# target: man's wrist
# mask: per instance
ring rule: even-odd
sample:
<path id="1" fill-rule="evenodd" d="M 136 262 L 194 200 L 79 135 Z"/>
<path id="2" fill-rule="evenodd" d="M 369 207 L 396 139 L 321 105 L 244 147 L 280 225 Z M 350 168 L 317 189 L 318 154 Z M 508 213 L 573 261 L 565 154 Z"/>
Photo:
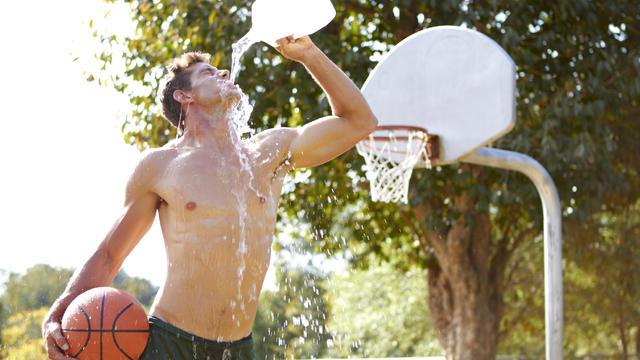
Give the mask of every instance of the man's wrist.
<path id="1" fill-rule="evenodd" d="M 306 66 L 310 64 L 321 57 L 324 54 L 314 43 L 304 54 L 303 58 L 299 61 Z"/>

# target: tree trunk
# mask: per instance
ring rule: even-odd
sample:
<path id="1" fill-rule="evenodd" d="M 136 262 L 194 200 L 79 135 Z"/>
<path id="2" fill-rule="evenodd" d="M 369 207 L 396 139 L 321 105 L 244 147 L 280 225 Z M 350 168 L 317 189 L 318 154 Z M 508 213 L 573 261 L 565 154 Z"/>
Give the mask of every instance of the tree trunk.
<path id="1" fill-rule="evenodd" d="M 636 355 L 640 358 L 640 327 L 639 325 L 636 329 L 635 340 L 636 351 Z"/>
<path id="2" fill-rule="evenodd" d="M 441 345 L 445 351 L 447 360 L 465 360 L 469 359 L 486 360 L 491 360 L 495 359 L 498 341 L 498 327 L 499 317 L 492 313 L 487 298 L 482 290 L 476 293 L 474 289 L 480 284 L 473 283 L 461 284 L 466 280 L 458 279 L 450 279 L 441 271 L 429 271 L 429 305 L 437 335 Z M 458 286 L 452 286 L 451 283 L 458 283 Z"/>
<path id="3" fill-rule="evenodd" d="M 469 214 L 474 204 L 465 192 L 455 198 L 454 207 L 462 214 L 446 232 L 427 231 L 428 243 L 436 256 L 439 266 L 428 271 L 428 285 L 429 307 L 436 333 L 441 345 L 445 351 L 447 360 L 494 360 L 497 352 L 499 324 L 503 314 L 504 304 L 502 300 L 505 258 L 505 253 L 501 260 L 490 259 L 490 245 L 491 223 L 487 213 L 478 213 L 474 215 L 471 222 L 466 221 L 464 214 Z M 422 219 L 429 209 L 425 208 L 415 208 L 415 215 Z M 493 263 L 503 270 L 492 268 Z"/>
<path id="4" fill-rule="evenodd" d="M 626 329 L 625 324 L 623 311 L 621 309 L 618 315 L 619 315 L 618 323 L 618 327 L 622 350 L 621 348 L 622 354 L 622 359 L 625 360 L 628 358 L 628 343 L 629 339 L 628 338 Z"/>

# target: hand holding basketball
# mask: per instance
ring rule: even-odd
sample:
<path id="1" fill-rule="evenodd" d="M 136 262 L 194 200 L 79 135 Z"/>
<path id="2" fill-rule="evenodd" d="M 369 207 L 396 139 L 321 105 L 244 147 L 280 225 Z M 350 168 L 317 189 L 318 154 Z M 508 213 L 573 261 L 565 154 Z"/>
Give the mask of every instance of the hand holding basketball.
<path id="1" fill-rule="evenodd" d="M 99 287 L 87 291 L 76 298 L 68 307 L 62 319 L 62 332 L 69 345 L 68 355 L 81 360 L 107 359 L 112 360 L 137 359 L 145 349 L 149 333 L 149 323 L 144 309 L 133 296 L 121 290 L 107 287 Z"/>
<path id="2" fill-rule="evenodd" d="M 45 340 L 45 346 L 49 359 L 58 360 L 72 360 L 73 358 L 69 357 L 64 354 L 63 350 L 65 351 L 69 349 L 69 346 L 65 338 L 62 333 L 61 328 L 61 324 L 57 322 L 53 321 L 49 321 L 44 323 L 43 336 Z"/>

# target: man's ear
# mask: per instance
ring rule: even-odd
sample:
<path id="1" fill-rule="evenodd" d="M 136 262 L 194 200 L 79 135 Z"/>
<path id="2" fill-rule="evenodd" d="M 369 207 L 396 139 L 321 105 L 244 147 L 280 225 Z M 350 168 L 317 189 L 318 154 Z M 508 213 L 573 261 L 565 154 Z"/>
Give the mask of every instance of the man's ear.
<path id="1" fill-rule="evenodd" d="M 175 90 L 173 94 L 173 99 L 182 104 L 187 104 L 193 101 L 191 95 L 187 92 L 183 90 Z"/>

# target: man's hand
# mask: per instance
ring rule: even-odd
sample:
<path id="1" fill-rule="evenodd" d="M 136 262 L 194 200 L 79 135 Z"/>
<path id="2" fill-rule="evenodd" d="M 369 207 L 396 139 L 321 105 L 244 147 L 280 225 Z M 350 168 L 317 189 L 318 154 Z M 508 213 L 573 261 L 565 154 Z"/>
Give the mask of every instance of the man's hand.
<path id="1" fill-rule="evenodd" d="M 71 360 L 75 359 L 65 355 L 64 350 L 68 350 L 69 346 L 61 330 L 61 324 L 53 320 L 47 320 L 43 326 L 43 335 L 45 347 L 49 359 L 54 360 Z"/>
<path id="2" fill-rule="evenodd" d="M 307 35 L 297 39 L 294 39 L 292 35 L 275 41 L 277 45 L 276 50 L 280 52 L 284 57 L 298 62 L 305 63 L 309 56 L 313 55 L 314 52 L 319 50 Z"/>

